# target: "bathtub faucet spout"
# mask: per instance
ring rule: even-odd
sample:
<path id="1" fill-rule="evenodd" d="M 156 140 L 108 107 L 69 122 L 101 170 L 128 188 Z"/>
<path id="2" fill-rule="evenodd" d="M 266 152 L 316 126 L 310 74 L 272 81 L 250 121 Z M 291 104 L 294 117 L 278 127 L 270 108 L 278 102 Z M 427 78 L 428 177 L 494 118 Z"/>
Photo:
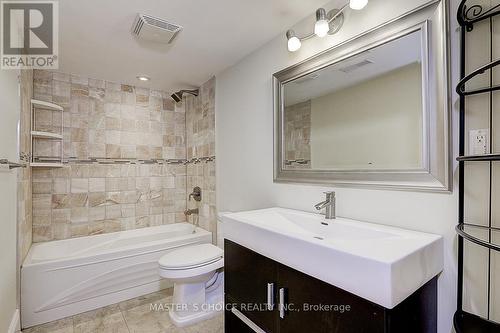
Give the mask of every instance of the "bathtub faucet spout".
<path id="1" fill-rule="evenodd" d="M 186 217 L 194 214 L 197 215 L 199 214 L 199 209 L 197 208 L 193 209 L 188 209 L 184 211 L 184 214 Z"/>

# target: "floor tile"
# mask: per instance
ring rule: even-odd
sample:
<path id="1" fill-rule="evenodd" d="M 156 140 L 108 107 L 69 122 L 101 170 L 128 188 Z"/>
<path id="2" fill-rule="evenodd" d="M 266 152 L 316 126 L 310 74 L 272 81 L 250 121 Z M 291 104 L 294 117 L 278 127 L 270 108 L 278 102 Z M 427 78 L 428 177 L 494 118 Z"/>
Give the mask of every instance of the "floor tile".
<path id="1" fill-rule="evenodd" d="M 173 287 L 168 289 L 160 290 L 160 291 L 141 296 L 130 300 L 123 301 L 118 304 L 122 311 L 126 310 L 142 305 L 154 303 L 159 303 L 163 299 L 167 297 L 172 296 L 173 292 Z"/>
<path id="2" fill-rule="evenodd" d="M 162 291 L 156 292 L 102 308 L 80 314 L 64 319 L 31 328 L 23 331 L 23 333 L 223 333 L 223 315 L 222 313 L 216 317 L 198 324 L 183 328 L 177 328 L 172 322 L 168 313 L 168 308 L 172 301 L 172 289 L 167 289 Z M 156 311 L 153 305 L 157 306 Z"/>
<path id="3" fill-rule="evenodd" d="M 106 307 L 74 316 L 73 320 L 74 328 L 74 333 L 129 333 L 129 331 L 120 309 L 118 305 L 112 305 Z"/>
<path id="4" fill-rule="evenodd" d="M 163 311 L 156 311 L 151 308 L 151 303 L 141 305 L 121 311 L 124 317 L 127 325 L 131 333 L 174 333 L 180 332 L 170 320 L 167 309 Z M 170 297 L 163 300 L 169 301 Z"/>
<path id="5" fill-rule="evenodd" d="M 73 326 L 73 321 L 72 317 L 59 320 L 45 324 L 26 329 L 21 332 L 25 333 L 74 333 Z"/>
<path id="6" fill-rule="evenodd" d="M 190 333 L 223 333 L 223 315 L 222 313 L 213 318 L 197 324 L 189 327 L 188 326 L 187 331 Z"/>

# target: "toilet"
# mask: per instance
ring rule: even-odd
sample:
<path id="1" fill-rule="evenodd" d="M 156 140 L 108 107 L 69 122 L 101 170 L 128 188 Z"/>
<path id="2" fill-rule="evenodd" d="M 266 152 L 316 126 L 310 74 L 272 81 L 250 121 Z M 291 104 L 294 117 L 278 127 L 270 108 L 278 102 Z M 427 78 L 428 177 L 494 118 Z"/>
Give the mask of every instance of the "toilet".
<path id="1" fill-rule="evenodd" d="M 223 310 L 223 273 L 219 271 L 224 265 L 223 250 L 218 247 L 211 244 L 200 244 L 185 247 L 168 253 L 161 257 L 159 261 L 159 272 L 160 276 L 173 282 L 174 286 L 172 305 L 169 311 L 169 315 L 174 324 L 178 327 L 184 327 L 212 318 Z"/>

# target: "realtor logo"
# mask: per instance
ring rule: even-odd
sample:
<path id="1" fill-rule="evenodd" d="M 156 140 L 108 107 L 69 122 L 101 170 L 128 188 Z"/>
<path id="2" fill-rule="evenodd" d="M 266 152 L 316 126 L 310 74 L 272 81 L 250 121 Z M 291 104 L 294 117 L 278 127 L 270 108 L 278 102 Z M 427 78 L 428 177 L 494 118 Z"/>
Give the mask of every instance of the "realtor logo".
<path id="1" fill-rule="evenodd" d="M 34 68 L 53 69 L 58 69 L 58 3 L 55 1 L 0 1 L 1 5 L 1 69 L 30 69 Z"/>

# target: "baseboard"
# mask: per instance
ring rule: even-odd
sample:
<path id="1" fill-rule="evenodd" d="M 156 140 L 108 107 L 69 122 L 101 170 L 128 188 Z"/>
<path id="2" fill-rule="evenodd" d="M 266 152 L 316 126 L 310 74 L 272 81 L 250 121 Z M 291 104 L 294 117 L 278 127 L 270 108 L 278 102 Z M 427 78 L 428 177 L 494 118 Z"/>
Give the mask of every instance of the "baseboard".
<path id="1" fill-rule="evenodd" d="M 16 311 L 14 313 L 10 324 L 7 333 L 15 333 L 20 332 L 20 313 L 19 309 L 16 309 Z"/>

